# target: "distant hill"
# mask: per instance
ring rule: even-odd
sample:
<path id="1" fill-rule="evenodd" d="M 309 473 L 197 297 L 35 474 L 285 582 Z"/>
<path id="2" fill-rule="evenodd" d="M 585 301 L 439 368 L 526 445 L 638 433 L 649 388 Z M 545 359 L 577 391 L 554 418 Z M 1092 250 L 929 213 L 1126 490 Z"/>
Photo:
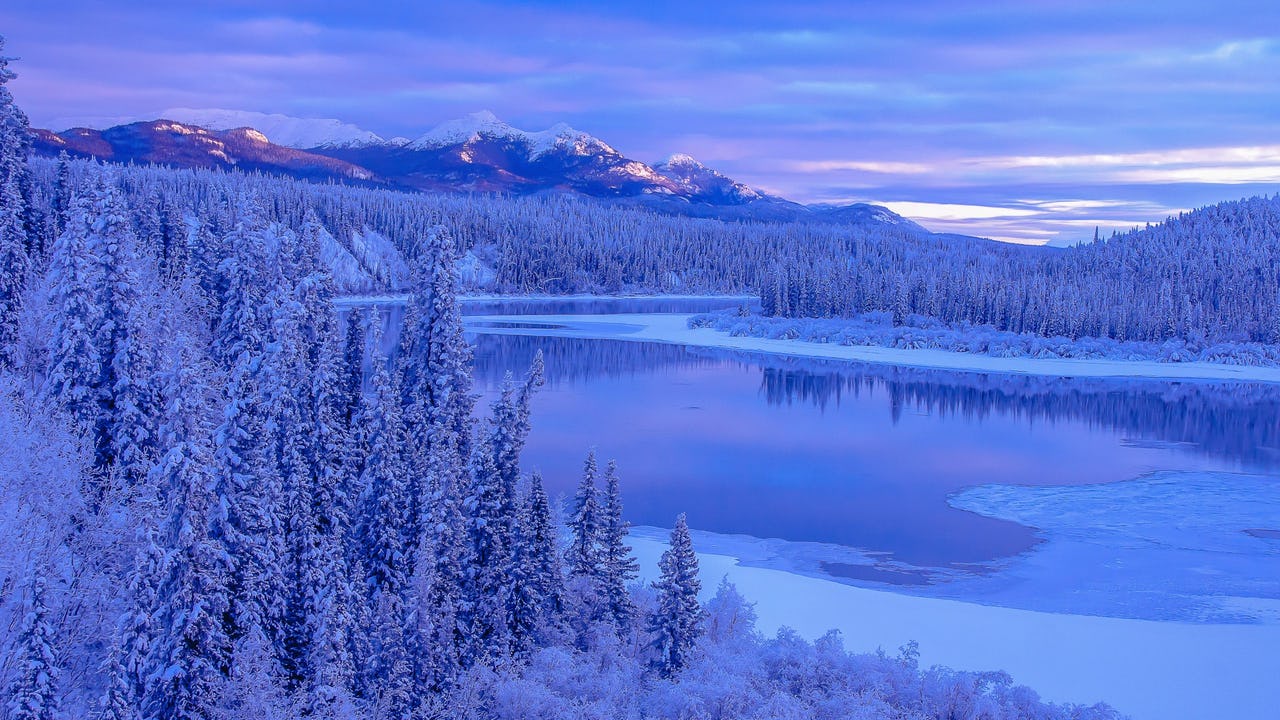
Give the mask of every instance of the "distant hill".
<path id="1" fill-rule="evenodd" d="M 251 128 L 217 131 L 167 120 L 124 124 L 103 130 L 76 128 L 57 133 L 46 130 L 33 130 L 33 147 L 38 154 L 53 156 L 65 151 L 73 157 L 92 158 L 121 163 L 149 163 L 188 168 L 209 168 L 255 170 L 309 179 L 372 182 L 376 178 L 370 171 L 340 159 L 273 144 L 261 133 Z"/>
<path id="2" fill-rule="evenodd" d="M 652 165 L 627 157 L 601 139 L 561 123 L 536 133 L 517 129 L 485 111 L 438 125 L 415 139 L 387 139 L 342 121 L 305 119 L 243 111 L 179 109 L 166 111 L 174 117 L 116 125 L 102 130 L 80 127 L 59 132 L 33 130 L 35 152 L 51 157 L 61 152 L 115 162 L 152 163 L 180 167 L 239 169 L 282 174 L 305 179 L 355 182 L 409 190 L 522 194 L 569 193 L 648 208 L 661 213 L 751 221 L 806 221 L 861 226 L 894 226 L 924 233 L 929 231 L 883 207 L 861 203 L 845 205 L 803 205 L 746 185 L 700 163 L 689 155 L 677 154 Z"/>

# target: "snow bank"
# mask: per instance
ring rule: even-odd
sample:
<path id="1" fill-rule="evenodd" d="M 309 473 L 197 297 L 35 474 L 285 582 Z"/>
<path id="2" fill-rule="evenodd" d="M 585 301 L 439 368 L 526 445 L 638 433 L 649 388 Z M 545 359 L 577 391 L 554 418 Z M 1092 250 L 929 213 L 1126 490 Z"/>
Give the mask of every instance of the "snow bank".
<path id="1" fill-rule="evenodd" d="M 1059 377 L 1140 378 L 1183 380 L 1227 380 L 1280 383 L 1280 367 L 1227 365 L 1203 362 L 1166 363 L 1150 360 L 1122 360 L 1083 358 L 1007 358 L 937 350 L 835 345 L 797 340 L 733 336 L 710 328 L 688 328 L 688 321 L 692 314 L 652 314 L 634 313 L 607 316 L 575 315 L 474 316 L 468 321 L 554 323 L 565 327 L 554 330 L 536 330 L 516 328 L 486 328 L 491 333 L 553 335 L 570 337 L 658 342 L 817 358 L 891 364 L 910 367 L 991 373 L 1042 375 Z M 617 332 L 617 324 L 634 326 L 631 332 Z"/>
<path id="2" fill-rule="evenodd" d="M 704 599 L 709 598 L 721 578 L 727 576 L 757 608 L 760 629 L 768 634 L 785 624 L 811 640 L 833 628 L 841 630 L 850 650 L 881 648 L 892 652 L 911 640 L 919 641 L 922 664 L 941 664 L 964 670 L 1007 670 L 1018 683 L 1027 684 L 1049 701 L 1087 703 L 1105 701 L 1137 720 L 1271 719 L 1280 703 L 1280 652 L 1280 626 L 1175 623 L 1057 614 L 1004 608 L 865 589 L 773 569 L 742 566 L 733 555 L 699 553 Z M 665 531 L 636 527 L 631 538 L 645 581 L 657 577 L 657 561 L 666 546 Z M 695 547 L 705 537 L 695 532 Z"/>
<path id="3" fill-rule="evenodd" d="M 1280 346 L 1241 341 L 1206 344 L 1177 339 L 1161 341 L 1118 340 L 1102 337 L 1086 337 L 1044 336 L 1029 332 L 1001 331 L 989 325 L 944 322 L 931 317 L 911 314 L 901 324 L 894 324 L 891 313 L 880 311 L 847 318 L 791 318 L 747 316 L 721 311 L 696 315 L 690 319 L 690 327 L 707 327 L 741 336 L 805 340 L 810 342 L 912 349 L 929 349 L 1005 357 L 1147 360 L 1175 363 L 1200 361 L 1233 365 L 1280 366 Z"/>

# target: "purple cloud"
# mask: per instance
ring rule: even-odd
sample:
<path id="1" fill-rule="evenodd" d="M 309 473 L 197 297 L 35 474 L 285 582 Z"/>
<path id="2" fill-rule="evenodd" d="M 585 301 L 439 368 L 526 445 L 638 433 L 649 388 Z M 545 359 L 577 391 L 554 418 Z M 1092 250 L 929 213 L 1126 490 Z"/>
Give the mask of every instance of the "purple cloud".
<path id="1" fill-rule="evenodd" d="M 796 5 L 641 2 L 502 2 L 317 8 L 312 3 L 61 3 L 57 12 L 23 0 L 0 7 L 0 29 L 19 61 L 13 91 L 38 125 L 83 116 L 132 117 L 174 106 L 218 107 L 343 119 L 382 134 L 414 136 L 440 121 L 485 108 L 524 128 L 567 121 L 646 161 L 685 151 L 745 181 L 802 201 L 870 200 L 909 210 L 927 226 L 1026 241 L 1083 239 L 1120 223 L 1156 221 L 1167 212 L 1270 188 L 1280 165 L 1271 155 L 1243 160 L 1230 154 L 1276 146 L 1280 10 L 1269 3 L 1203 3 L 1179 0 L 1157 6 L 1088 2 L 1024 4 L 919 2 L 903 7 L 877 3 L 822 2 Z"/>

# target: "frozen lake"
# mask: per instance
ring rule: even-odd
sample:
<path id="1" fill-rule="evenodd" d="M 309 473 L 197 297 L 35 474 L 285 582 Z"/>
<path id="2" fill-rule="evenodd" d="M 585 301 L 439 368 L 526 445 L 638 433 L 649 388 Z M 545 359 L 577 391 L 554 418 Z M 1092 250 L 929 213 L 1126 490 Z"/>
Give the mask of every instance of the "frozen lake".
<path id="1" fill-rule="evenodd" d="M 550 325 L 542 319 L 516 334 L 496 334 L 512 324 L 475 322 L 476 378 L 488 401 L 507 371 L 521 375 L 538 349 L 546 356 L 548 384 L 538 395 L 524 468 L 541 470 L 551 492 L 572 495 L 588 447 L 620 464 L 628 520 L 664 528 L 683 510 L 693 528 L 727 536 L 776 539 L 758 562 L 873 588 L 1062 612 L 1195 621 L 1274 621 L 1280 590 L 1280 514 L 1275 501 L 1280 488 L 1280 388 L 1269 384 L 1051 378 L 922 370 L 640 342 L 540 336 Z M 641 301 L 571 301 L 565 314 L 650 312 Z M 554 301 L 485 303 L 484 314 L 553 314 Z M 705 311 L 715 302 L 666 300 L 658 311 Z M 1211 516 L 1196 523 L 1179 523 L 1179 515 L 1201 505 Z M 1230 547 L 1201 548 L 1218 529 Z"/>
<path id="2" fill-rule="evenodd" d="M 542 318 L 512 336 L 511 323 L 474 320 L 477 384 L 489 400 L 507 371 L 520 377 L 538 350 L 545 354 L 548 383 L 535 400 L 534 423 L 523 465 L 542 472 L 551 493 L 572 495 L 588 447 L 619 464 L 628 519 L 638 526 L 668 527 L 678 512 L 687 512 L 693 529 L 722 536 L 722 551 L 735 553 L 734 535 L 770 540 L 745 561 L 872 588 L 1058 612 L 1201 622 L 1274 622 L 1280 614 L 1280 385 L 1034 377 L 912 369 L 620 340 L 555 337 L 555 325 Z M 718 303 L 705 300 L 572 300 L 561 305 L 545 300 L 468 304 L 468 314 L 567 314 L 705 311 Z"/>

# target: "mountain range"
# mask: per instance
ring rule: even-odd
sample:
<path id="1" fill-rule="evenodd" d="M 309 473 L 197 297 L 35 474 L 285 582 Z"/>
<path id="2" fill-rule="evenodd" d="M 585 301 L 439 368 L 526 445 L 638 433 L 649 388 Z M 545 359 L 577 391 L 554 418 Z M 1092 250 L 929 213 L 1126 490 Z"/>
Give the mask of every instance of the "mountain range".
<path id="1" fill-rule="evenodd" d="M 844 224 L 896 226 L 921 233 L 927 230 L 883 207 L 860 203 L 835 206 L 796 203 L 736 181 L 681 153 L 653 165 L 630 158 L 600 139 L 561 123 L 537 133 L 516 129 L 486 111 L 441 124 L 416 138 L 385 138 L 338 120 L 315 120 L 248 112 L 178 108 L 164 111 L 162 119 L 127 122 L 100 129 L 76 127 L 59 132 L 40 129 L 32 131 L 36 153 L 52 157 L 60 153 L 117 162 L 150 163 L 189 168 L 240 169 L 409 190 L 525 194 L 567 192 L 677 214 L 747 220 L 811 220 Z"/>

